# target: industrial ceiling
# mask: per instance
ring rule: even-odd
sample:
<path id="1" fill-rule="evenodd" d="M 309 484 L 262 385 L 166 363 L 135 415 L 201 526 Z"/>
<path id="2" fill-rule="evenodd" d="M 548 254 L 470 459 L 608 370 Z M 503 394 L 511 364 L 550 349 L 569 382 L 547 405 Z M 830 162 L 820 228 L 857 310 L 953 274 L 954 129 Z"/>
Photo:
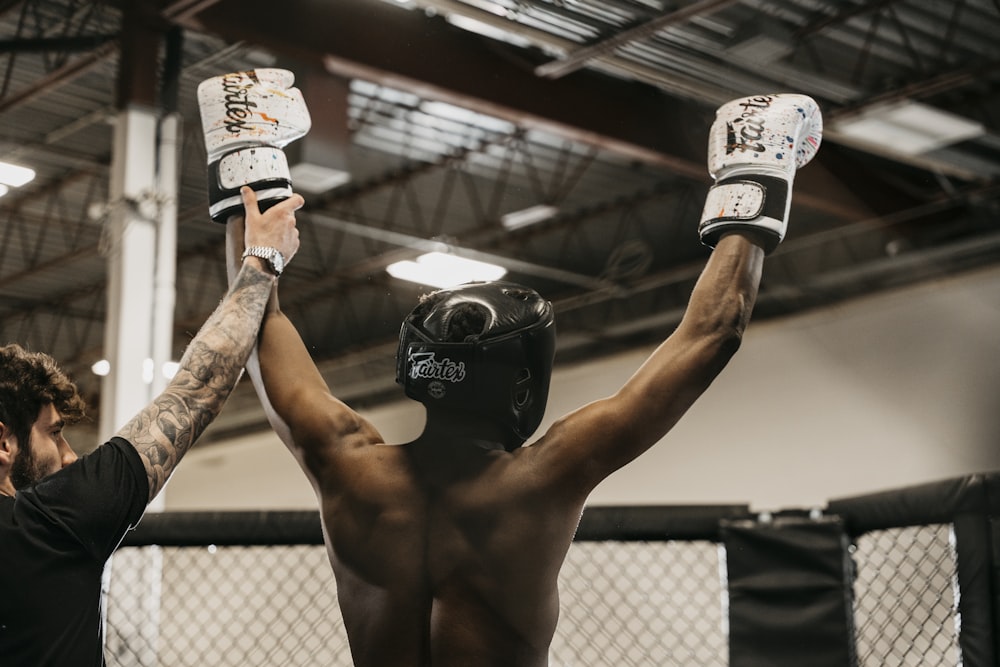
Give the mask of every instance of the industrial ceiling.
<path id="1" fill-rule="evenodd" d="M 107 222 L 119 206 L 169 205 L 178 212 L 173 346 L 177 357 L 224 293 L 223 228 L 207 221 L 205 158 L 194 88 L 204 78 L 239 69 L 276 65 L 293 69 L 312 113 L 313 129 L 292 156 L 349 171 L 350 182 L 325 193 L 306 193 L 307 207 L 298 215 L 303 247 L 281 280 L 282 301 L 337 395 L 360 408 L 400 395 L 393 381 L 395 343 L 401 318 L 427 288 L 389 277 L 385 266 L 434 248 L 505 265 L 509 279 L 531 285 L 554 303 L 560 336 L 557 364 L 658 342 L 676 325 L 708 252 L 694 232 L 710 180 L 704 163 L 707 132 L 717 105 L 737 96 L 782 91 L 809 93 L 824 108 L 825 140 L 817 159 L 797 175 L 788 237 L 767 262 L 755 319 L 784 317 L 828 304 L 997 264 L 1000 256 L 1000 0 L 285 0 L 281 3 L 240 0 L 0 1 L 0 159 L 32 167 L 37 178 L 0 199 L 0 338 L 52 353 L 75 377 L 98 413 L 102 384 L 89 368 L 105 354 L 109 257 L 117 242 Z M 140 107 L 182 120 L 177 201 L 113 201 L 114 131 L 123 109 Z M 205 442 L 267 427 L 251 390 L 243 382 Z M 500 224 L 505 214 L 546 206 L 551 217 L 515 230 Z"/>

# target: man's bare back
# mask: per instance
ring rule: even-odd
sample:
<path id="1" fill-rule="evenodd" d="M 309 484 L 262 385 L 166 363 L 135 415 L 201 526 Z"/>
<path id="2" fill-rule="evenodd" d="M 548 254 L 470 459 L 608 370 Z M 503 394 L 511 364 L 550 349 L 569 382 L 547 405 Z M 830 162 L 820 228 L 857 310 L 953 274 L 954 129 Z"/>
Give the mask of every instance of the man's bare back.
<path id="1" fill-rule="evenodd" d="M 540 667 L 547 664 L 548 650 L 558 616 L 557 577 L 582 510 L 582 499 L 571 501 L 552 493 L 530 447 L 512 452 L 462 447 L 455 450 L 419 442 L 404 445 L 363 445 L 344 455 L 338 493 L 325 494 L 322 509 L 329 553 L 338 584 L 338 595 L 357 667 L 397 665 Z"/>

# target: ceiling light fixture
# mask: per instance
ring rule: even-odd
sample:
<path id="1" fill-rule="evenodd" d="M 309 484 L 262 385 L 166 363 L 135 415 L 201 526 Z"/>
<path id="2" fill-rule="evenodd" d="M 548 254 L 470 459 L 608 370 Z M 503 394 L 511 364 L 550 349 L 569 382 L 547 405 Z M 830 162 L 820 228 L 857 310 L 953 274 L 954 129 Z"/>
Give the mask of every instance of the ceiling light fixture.
<path id="1" fill-rule="evenodd" d="M 903 100 L 895 102 L 874 105 L 859 112 L 833 121 L 830 128 L 842 139 L 867 146 L 877 147 L 899 154 L 911 156 L 921 155 L 946 146 L 980 136 L 984 133 L 983 125 L 960 116 L 917 102 Z"/>
<path id="2" fill-rule="evenodd" d="M 20 187 L 26 184 L 35 178 L 36 172 L 32 169 L 10 163 L 0 161 L 0 184 L 15 187 Z"/>
<path id="3" fill-rule="evenodd" d="M 414 261 L 407 260 L 390 264 L 385 270 L 393 277 L 436 288 L 450 287 L 472 281 L 489 281 L 501 279 L 508 272 L 501 266 L 460 257 L 454 254 L 439 252 L 431 252 L 420 256 Z"/>
<path id="4" fill-rule="evenodd" d="M 540 204 L 506 214 L 501 217 L 501 224 L 506 229 L 511 230 L 539 223 L 554 217 L 559 211 L 558 207 L 542 204 Z"/>
<path id="5" fill-rule="evenodd" d="M 297 191 L 316 195 L 323 194 L 350 182 L 352 176 L 349 172 L 308 162 L 300 162 L 290 167 L 290 175 Z"/>

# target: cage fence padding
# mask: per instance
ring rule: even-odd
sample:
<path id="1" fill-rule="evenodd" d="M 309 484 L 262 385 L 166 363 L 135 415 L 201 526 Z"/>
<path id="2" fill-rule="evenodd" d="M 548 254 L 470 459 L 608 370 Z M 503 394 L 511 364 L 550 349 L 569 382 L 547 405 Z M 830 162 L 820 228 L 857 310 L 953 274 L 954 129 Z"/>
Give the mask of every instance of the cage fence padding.
<path id="1" fill-rule="evenodd" d="M 318 517 L 314 512 L 214 512 L 148 515 L 111 560 L 106 580 L 107 654 L 109 667 L 352 666 L 352 661 Z M 849 624 L 859 665 L 866 667 L 996 667 L 998 575 L 996 521 L 1000 476 L 987 475 L 831 502 L 823 514 L 841 516 L 850 538 L 852 620 Z M 550 667 L 727 667 L 730 663 L 730 621 L 721 524 L 734 520 L 758 520 L 743 506 L 587 508 L 560 574 L 561 617 L 550 650 Z"/>

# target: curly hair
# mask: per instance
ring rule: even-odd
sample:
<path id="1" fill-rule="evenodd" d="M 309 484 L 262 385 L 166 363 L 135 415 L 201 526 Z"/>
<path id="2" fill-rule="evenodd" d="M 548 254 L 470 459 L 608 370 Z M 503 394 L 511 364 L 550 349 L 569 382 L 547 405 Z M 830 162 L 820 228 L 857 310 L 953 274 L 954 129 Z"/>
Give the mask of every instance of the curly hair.
<path id="1" fill-rule="evenodd" d="M 31 352 L 15 343 L 0 347 L 0 421 L 9 427 L 20 443 L 27 442 L 32 428 L 42 408 L 48 404 L 53 404 L 67 424 L 77 423 L 85 417 L 85 402 L 79 394 L 77 387 L 59 367 L 52 357 L 43 353 Z"/>

